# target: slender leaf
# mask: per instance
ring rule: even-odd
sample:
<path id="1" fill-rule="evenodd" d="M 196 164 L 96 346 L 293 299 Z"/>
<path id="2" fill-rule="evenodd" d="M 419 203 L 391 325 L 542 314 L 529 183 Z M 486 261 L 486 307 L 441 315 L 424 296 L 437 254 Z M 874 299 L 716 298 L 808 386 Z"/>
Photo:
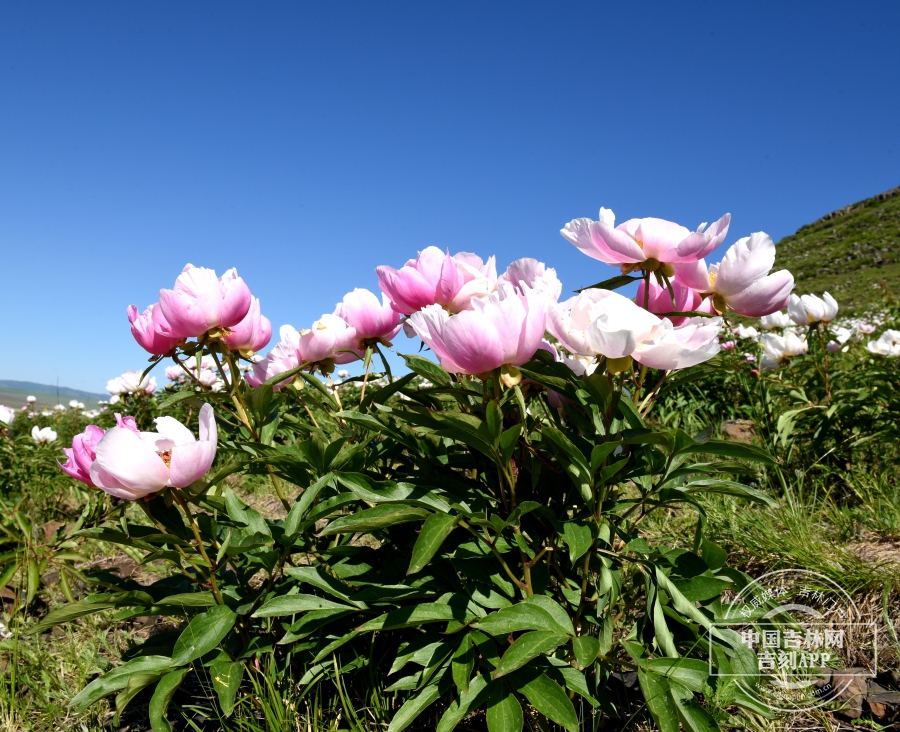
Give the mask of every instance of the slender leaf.
<path id="1" fill-rule="evenodd" d="M 172 728 L 167 718 L 168 706 L 182 682 L 189 669 L 183 668 L 169 672 L 159 682 L 154 692 L 149 705 L 149 719 L 154 732 L 172 732 Z"/>
<path id="2" fill-rule="evenodd" d="M 413 548 L 412 555 L 407 575 L 417 573 L 428 564 L 440 547 L 443 542 L 456 526 L 456 517 L 448 514 L 440 513 L 434 513 L 427 518 Z"/>

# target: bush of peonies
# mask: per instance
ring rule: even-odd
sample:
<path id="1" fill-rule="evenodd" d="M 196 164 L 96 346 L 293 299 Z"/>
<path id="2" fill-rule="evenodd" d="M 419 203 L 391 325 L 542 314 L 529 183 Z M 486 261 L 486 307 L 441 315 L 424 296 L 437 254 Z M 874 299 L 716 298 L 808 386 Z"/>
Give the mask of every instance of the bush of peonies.
<path id="1" fill-rule="evenodd" d="M 748 578 L 724 565 L 724 553 L 705 537 L 699 519 L 692 551 L 649 545 L 638 533 L 648 513 L 693 504 L 701 493 L 726 493 L 765 503 L 769 498 L 740 479 L 749 469 L 777 470 L 773 456 L 757 447 L 711 439 L 712 430 L 655 429 L 646 419 L 655 402 L 724 350 L 734 377 L 764 380 L 820 343 L 816 363 L 872 331 L 835 327 L 838 305 L 829 294 L 793 296 L 793 276 L 773 269 L 776 245 L 761 231 L 737 240 L 716 265 L 704 261 L 729 235 L 730 215 L 693 230 L 657 218 L 632 219 L 616 226 L 613 212 L 602 208 L 598 220 L 576 219 L 562 228 L 562 236 L 593 259 L 621 268 L 621 275 L 565 299 L 555 270 L 533 259 L 519 259 L 498 276 L 495 259 L 427 247 L 400 267 L 376 267 L 380 295 L 357 287 L 307 329 L 280 326 L 277 343 L 263 356 L 273 328 L 240 275 L 188 265 L 155 304 L 126 310 L 133 335 L 172 384 L 158 393 L 150 373 L 126 372 L 107 387 L 122 402 L 152 398 L 157 411 L 177 408 L 184 419 L 155 415 L 152 427 L 110 405 L 106 427 L 91 425 L 74 438 L 61 467 L 73 479 L 123 500 L 95 536 L 171 563 L 171 576 L 144 587 L 106 574 L 100 592 L 46 616 L 33 632 L 103 609 L 171 616 L 180 632 L 129 652 L 129 660 L 79 691 L 72 703 L 84 707 L 107 695 L 152 688 L 151 723 L 168 730 L 167 703 L 189 673 L 208 686 L 227 716 L 266 656 L 282 677 L 303 685 L 330 679 L 358 690 L 372 678 L 383 679 L 395 701 L 384 720 L 390 732 L 410 728 L 449 731 L 480 709 L 490 731 L 520 730 L 530 710 L 571 731 L 594 716 L 616 714 L 610 690 L 613 674 L 634 670 L 650 713 L 662 728 L 718 728 L 698 696 L 717 673 L 757 673 L 737 634 L 713 627 L 724 589 L 742 587 Z M 224 480 L 234 474 L 267 476 L 283 505 L 283 519 L 267 520 L 241 501 Z M 436 361 L 406 354 L 407 374 L 394 377 L 384 356 L 401 332 L 430 349 Z M 889 329 L 865 347 L 880 359 L 900 355 L 900 335 Z M 759 713 L 760 701 L 734 686 L 730 703 Z M 363 376 L 351 377 L 336 367 L 360 361 Z M 734 315 L 759 319 L 754 326 L 725 324 Z M 638 286 L 634 300 L 613 290 L 632 282 Z"/>

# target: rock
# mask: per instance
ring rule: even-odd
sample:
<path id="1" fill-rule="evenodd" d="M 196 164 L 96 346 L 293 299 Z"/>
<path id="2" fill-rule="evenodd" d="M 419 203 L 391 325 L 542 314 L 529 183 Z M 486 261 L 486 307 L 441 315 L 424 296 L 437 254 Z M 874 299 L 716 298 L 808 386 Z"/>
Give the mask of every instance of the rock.
<path id="1" fill-rule="evenodd" d="M 900 692 L 889 691 L 870 679 L 867 690 L 866 701 L 873 716 L 878 719 L 882 720 L 888 717 L 893 717 L 900 708 Z"/>
<path id="2" fill-rule="evenodd" d="M 756 436 L 754 423 L 749 420 L 739 419 L 737 420 L 727 420 L 722 423 L 722 432 L 725 439 L 752 445 Z"/>
<path id="3" fill-rule="evenodd" d="M 867 676 L 869 672 L 863 668 L 849 668 L 834 671 L 831 678 L 831 684 L 838 692 L 836 699 L 843 705 L 837 713 L 849 719 L 857 719 L 861 717 L 863 709 L 863 702 L 868 690 Z"/>

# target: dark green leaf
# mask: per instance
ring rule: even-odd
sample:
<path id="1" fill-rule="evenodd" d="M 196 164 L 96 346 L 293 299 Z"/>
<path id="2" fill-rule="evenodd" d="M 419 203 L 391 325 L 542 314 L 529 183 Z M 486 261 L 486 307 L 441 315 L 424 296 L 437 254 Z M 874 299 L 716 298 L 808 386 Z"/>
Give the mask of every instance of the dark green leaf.
<path id="1" fill-rule="evenodd" d="M 569 553 L 570 561 L 574 566 L 576 561 L 583 556 L 590 549 L 593 539 L 591 527 L 570 521 L 564 525 L 563 539 L 569 548 Z"/>
<path id="2" fill-rule="evenodd" d="M 284 595 L 273 597 L 267 601 L 254 613 L 252 617 L 269 617 L 290 615 L 320 610 L 357 610 L 352 607 L 310 594 L 297 594 L 293 595 Z"/>
<path id="3" fill-rule="evenodd" d="M 189 669 L 183 668 L 169 672 L 159 682 L 149 703 L 149 719 L 154 732 L 172 732 L 172 728 L 166 716 L 169 704 Z"/>
<path id="4" fill-rule="evenodd" d="M 511 607 L 502 609 L 490 614 L 476 622 L 473 626 L 491 635 L 504 637 L 514 632 L 529 630 L 541 630 L 559 633 L 567 633 L 566 628 L 561 626 L 547 611 L 531 603 L 521 602 Z"/>
<path id="5" fill-rule="evenodd" d="M 361 632 L 415 626 L 431 622 L 455 620 L 464 621 L 466 616 L 465 610 L 442 603 L 429 603 L 413 607 L 400 609 L 389 612 L 362 625 L 357 630 Z"/>
<path id="6" fill-rule="evenodd" d="M 441 694 L 439 687 L 437 683 L 433 683 L 426 687 L 417 695 L 407 700 L 395 714 L 388 728 L 388 732 L 399 732 L 411 724 L 420 713 L 439 698 Z"/>
<path id="7" fill-rule="evenodd" d="M 516 697 L 503 682 L 493 681 L 489 687 L 486 715 L 489 732 L 521 732 L 524 725 L 524 718 L 521 705 Z"/>
<path id="8" fill-rule="evenodd" d="M 573 649 L 576 660 L 581 668 L 587 668 L 596 660 L 600 651 L 600 644 L 599 639 L 593 636 L 579 636 L 573 640 Z"/>
<path id="9" fill-rule="evenodd" d="M 177 666 L 185 665 L 209 652 L 218 646 L 235 624 L 237 616 L 231 609 L 225 606 L 216 606 L 193 618 L 185 628 L 175 645 L 173 650 L 172 665 Z"/>
<path id="10" fill-rule="evenodd" d="M 481 705 L 487 697 L 488 687 L 488 677 L 484 675 L 479 675 L 472 680 L 467 691 L 461 693 L 459 697 L 451 702 L 436 728 L 436 732 L 452 732 L 462 720 Z"/>
<path id="11" fill-rule="evenodd" d="M 242 679 L 244 670 L 244 663 L 239 661 L 234 662 L 225 659 L 211 663 L 209 670 L 213 685 L 218 697 L 223 714 L 227 717 L 231 714 L 235 703 L 236 695 Z"/>
<path id="12" fill-rule="evenodd" d="M 435 384 L 441 386 L 449 386 L 451 382 L 449 375 L 440 366 L 429 360 L 416 355 L 412 355 L 400 354 L 406 363 L 407 367 L 412 371 Z"/>
<path id="13" fill-rule="evenodd" d="M 351 515 L 339 518 L 331 522 L 321 533 L 324 536 L 342 533 L 364 533 L 374 531 L 398 524 L 423 520 L 429 515 L 428 511 L 421 508 L 396 504 L 384 504 L 360 511 Z"/>
<path id="14" fill-rule="evenodd" d="M 160 674 L 171 667 L 171 658 L 163 656 L 140 656 L 108 672 L 99 678 L 94 680 L 83 689 L 71 700 L 70 705 L 78 710 L 86 708 L 99 699 L 123 688 L 127 685 L 129 678 L 134 675 L 146 673 L 153 674 Z"/>
<path id="15" fill-rule="evenodd" d="M 534 708 L 549 719 L 559 725 L 572 732 L 579 732 L 578 719 L 573 704 L 561 686 L 544 674 L 539 674 L 522 685 L 517 687 L 517 691 L 523 694 Z"/>
<path id="16" fill-rule="evenodd" d="M 442 513 L 433 513 L 425 521 L 414 546 L 409 567 L 406 575 L 417 573 L 428 564 L 440 547 L 443 542 L 456 526 L 456 519 L 453 515 Z"/>
<path id="17" fill-rule="evenodd" d="M 523 634 L 514 641 L 503 655 L 493 673 L 493 678 L 499 678 L 520 668 L 538 656 L 554 650 L 568 641 L 569 636 L 549 631 L 530 631 Z"/>
<path id="18" fill-rule="evenodd" d="M 675 703 L 669 692 L 670 686 L 667 678 L 656 673 L 638 668 L 638 679 L 640 688 L 652 717 L 661 732 L 679 732 L 679 719 Z"/>
<path id="19" fill-rule="evenodd" d="M 574 291 L 578 293 L 591 289 L 597 289 L 614 290 L 632 283 L 641 281 L 642 277 L 635 277 L 627 275 L 616 275 L 616 276 L 587 287 Z"/>

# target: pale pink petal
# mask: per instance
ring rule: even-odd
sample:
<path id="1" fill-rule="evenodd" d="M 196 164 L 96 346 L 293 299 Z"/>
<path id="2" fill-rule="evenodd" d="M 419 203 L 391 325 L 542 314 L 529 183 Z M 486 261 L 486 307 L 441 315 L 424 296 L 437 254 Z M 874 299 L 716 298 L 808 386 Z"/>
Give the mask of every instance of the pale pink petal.
<path id="1" fill-rule="evenodd" d="M 95 464 L 106 474 L 112 477 L 122 486 L 137 495 L 145 495 L 159 491 L 167 485 L 169 470 L 161 458 L 150 445 L 128 429 L 113 427 L 106 433 L 97 446 Z"/>
<path id="2" fill-rule="evenodd" d="M 680 264 L 675 264 L 675 280 L 681 284 L 697 292 L 709 292 L 712 288 L 708 270 L 704 259 L 693 262 Z"/>
<path id="3" fill-rule="evenodd" d="M 475 374 L 487 372 L 504 364 L 504 354 L 497 329 L 485 315 L 471 311 L 464 311 L 447 320 L 443 327 L 442 338 L 446 352 L 460 369 L 460 373 Z"/>
<path id="4" fill-rule="evenodd" d="M 763 232 L 757 232 L 748 237 L 742 238 L 729 248 L 719 265 L 715 283 L 715 291 L 726 297 L 738 294 L 769 273 L 775 262 L 775 244 L 769 236 Z"/>
<path id="5" fill-rule="evenodd" d="M 749 317 L 761 317 L 779 311 L 788 304 L 791 292 L 794 286 L 794 279 L 792 274 L 786 270 L 781 270 L 772 274 L 759 279 L 737 294 L 725 297 L 729 307 L 737 313 Z"/>
<path id="6" fill-rule="evenodd" d="M 622 264 L 642 262 L 647 258 L 643 250 L 633 238 L 621 230 L 621 226 L 614 229 L 601 222 L 592 222 L 590 229 L 591 237 L 595 247 L 595 253 L 585 251 L 586 254 L 609 264 Z"/>

